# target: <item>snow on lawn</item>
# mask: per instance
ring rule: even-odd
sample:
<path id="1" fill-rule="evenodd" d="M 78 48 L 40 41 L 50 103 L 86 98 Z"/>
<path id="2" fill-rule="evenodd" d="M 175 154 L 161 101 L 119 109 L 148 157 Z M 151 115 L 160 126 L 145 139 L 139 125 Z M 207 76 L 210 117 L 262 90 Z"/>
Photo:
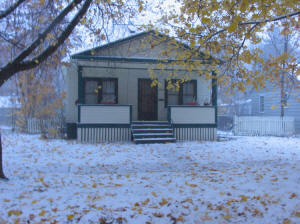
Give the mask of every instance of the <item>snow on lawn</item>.
<path id="1" fill-rule="evenodd" d="M 253 137 L 239 137 L 230 141 L 218 142 L 192 142 L 165 144 L 135 145 L 131 143 L 109 144 L 79 144 L 74 141 L 52 140 L 40 140 L 38 136 L 7 134 L 3 136 L 4 170 L 10 181 L 0 181 L 0 222 L 36 223 L 40 221 L 46 223 L 104 223 L 108 222 L 119 223 L 281 223 L 300 223 L 300 138 Z"/>

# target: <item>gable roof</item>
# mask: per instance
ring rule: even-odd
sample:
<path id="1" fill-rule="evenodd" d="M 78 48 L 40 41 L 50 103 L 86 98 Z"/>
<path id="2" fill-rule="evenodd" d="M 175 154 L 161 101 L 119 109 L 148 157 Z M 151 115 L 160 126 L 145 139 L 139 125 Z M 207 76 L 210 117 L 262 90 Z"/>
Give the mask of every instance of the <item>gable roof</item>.
<path id="1" fill-rule="evenodd" d="M 86 50 L 83 51 L 75 54 L 71 55 L 72 58 L 79 56 L 87 56 L 91 55 L 92 56 L 91 52 L 94 51 L 96 51 L 111 47 L 112 47 L 121 43 L 135 39 L 149 34 L 154 33 L 154 31 L 150 30 L 151 31 L 147 31 L 136 34 L 120 39 L 119 39 L 115 41 L 110 42 L 101 46 L 100 46 Z"/>
<path id="2" fill-rule="evenodd" d="M 121 45 L 129 41 L 133 40 L 137 40 L 144 37 L 148 36 L 152 34 L 159 38 L 166 38 L 166 40 L 175 40 L 181 46 L 185 49 L 191 49 L 188 45 L 179 41 L 174 38 L 173 38 L 161 33 L 159 33 L 153 30 L 150 30 L 133 35 L 105 44 L 104 45 L 93 48 L 71 55 L 71 59 L 98 60 L 121 61 L 141 62 L 158 63 L 167 63 L 176 61 L 180 61 L 178 60 L 173 59 L 161 60 L 156 59 L 158 58 L 133 57 L 125 57 L 112 55 L 108 56 L 104 55 L 98 56 L 91 53 L 93 52 L 100 52 L 107 49 L 116 48 Z M 210 64 L 212 60 L 215 60 L 220 61 L 210 56 L 205 57 L 204 53 L 200 52 L 200 57 L 202 58 L 191 60 L 192 61 L 199 61 L 201 60 L 203 64 Z"/>

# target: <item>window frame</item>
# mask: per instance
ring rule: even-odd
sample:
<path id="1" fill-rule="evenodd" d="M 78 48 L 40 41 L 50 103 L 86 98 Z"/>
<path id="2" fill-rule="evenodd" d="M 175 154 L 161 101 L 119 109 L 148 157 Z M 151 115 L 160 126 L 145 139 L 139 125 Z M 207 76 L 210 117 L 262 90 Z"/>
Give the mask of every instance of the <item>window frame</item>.
<path id="1" fill-rule="evenodd" d="M 182 83 L 181 81 L 178 93 L 178 105 L 184 105 L 183 102 L 183 96 L 184 98 L 183 92 L 183 88 L 184 84 L 189 82 L 194 83 L 194 90 L 193 94 L 195 98 L 196 102 L 197 100 L 197 80 L 193 79 Z M 166 109 L 169 105 L 168 104 L 168 92 L 169 90 L 167 88 L 168 84 L 168 80 L 165 80 L 165 107 Z M 177 83 L 175 82 L 180 81 L 180 79 L 171 79 L 172 84 Z"/>
<path id="2" fill-rule="evenodd" d="M 264 113 L 265 111 L 265 96 L 264 95 L 260 95 L 259 98 L 259 111 L 260 113 Z M 262 104 L 263 102 L 263 107 L 262 108 Z M 263 98 L 263 101 L 262 100 Z"/>
<path id="3" fill-rule="evenodd" d="M 114 81 L 115 85 L 115 99 L 116 99 L 114 104 L 118 104 L 118 78 L 105 78 L 107 77 L 102 78 L 88 77 L 84 77 L 83 80 L 83 103 L 86 104 L 86 82 L 89 81 L 97 81 L 97 86 L 103 86 L 103 81 Z M 103 91 L 102 88 L 98 88 L 97 99 L 97 103 L 95 104 L 102 104 L 100 103 L 101 101 L 103 96 L 102 91 Z"/>

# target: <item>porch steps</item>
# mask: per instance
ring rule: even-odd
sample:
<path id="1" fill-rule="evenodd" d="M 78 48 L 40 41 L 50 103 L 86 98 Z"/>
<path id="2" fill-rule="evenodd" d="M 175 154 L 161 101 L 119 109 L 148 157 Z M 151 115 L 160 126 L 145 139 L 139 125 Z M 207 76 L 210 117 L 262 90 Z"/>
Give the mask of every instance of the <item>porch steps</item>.
<path id="1" fill-rule="evenodd" d="M 177 138 L 174 138 L 173 129 L 170 124 L 166 121 L 134 121 L 136 122 L 132 122 L 131 129 L 133 140 L 136 144 L 143 144 L 158 143 L 162 143 L 175 142 Z"/>

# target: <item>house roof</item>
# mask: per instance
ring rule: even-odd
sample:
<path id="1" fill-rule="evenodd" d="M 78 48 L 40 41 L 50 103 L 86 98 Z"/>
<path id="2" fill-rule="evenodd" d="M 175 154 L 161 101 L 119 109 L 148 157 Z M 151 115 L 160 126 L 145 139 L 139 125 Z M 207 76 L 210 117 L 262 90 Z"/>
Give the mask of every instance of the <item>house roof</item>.
<path id="1" fill-rule="evenodd" d="M 92 60 L 101 61 L 109 61 L 132 62 L 137 62 L 160 63 L 168 63 L 176 61 L 180 61 L 178 60 L 172 59 L 166 59 L 168 60 L 160 59 L 160 60 L 152 58 L 142 57 L 131 57 L 109 56 L 97 56 L 92 54 L 92 52 L 96 52 L 102 50 L 117 46 L 128 41 L 140 38 L 144 36 L 146 36 L 150 34 L 155 34 L 155 36 L 160 37 L 165 37 L 168 39 L 175 39 L 164 34 L 153 31 L 155 30 L 150 30 L 126 37 L 97 47 L 82 51 L 78 53 L 71 55 L 71 58 L 74 59 Z M 204 53 L 200 52 L 200 57 L 202 58 L 190 60 L 188 61 L 197 61 L 201 60 L 203 64 L 209 64 L 213 60 L 220 62 L 220 60 L 212 57 L 213 56 L 207 56 L 206 58 Z M 177 43 L 178 43 L 186 49 L 191 49 L 187 44 L 180 42 L 176 39 Z"/>
<path id="2" fill-rule="evenodd" d="M 97 47 L 82 51 L 78 53 L 71 55 L 72 58 L 76 58 L 78 56 L 92 56 L 91 53 L 93 50 L 95 51 L 103 49 L 108 48 L 121 43 L 124 42 L 146 35 L 155 32 L 151 30 L 149 31 L 147 31 L 136 34 L 120 39 L 108 43 Z"/>

